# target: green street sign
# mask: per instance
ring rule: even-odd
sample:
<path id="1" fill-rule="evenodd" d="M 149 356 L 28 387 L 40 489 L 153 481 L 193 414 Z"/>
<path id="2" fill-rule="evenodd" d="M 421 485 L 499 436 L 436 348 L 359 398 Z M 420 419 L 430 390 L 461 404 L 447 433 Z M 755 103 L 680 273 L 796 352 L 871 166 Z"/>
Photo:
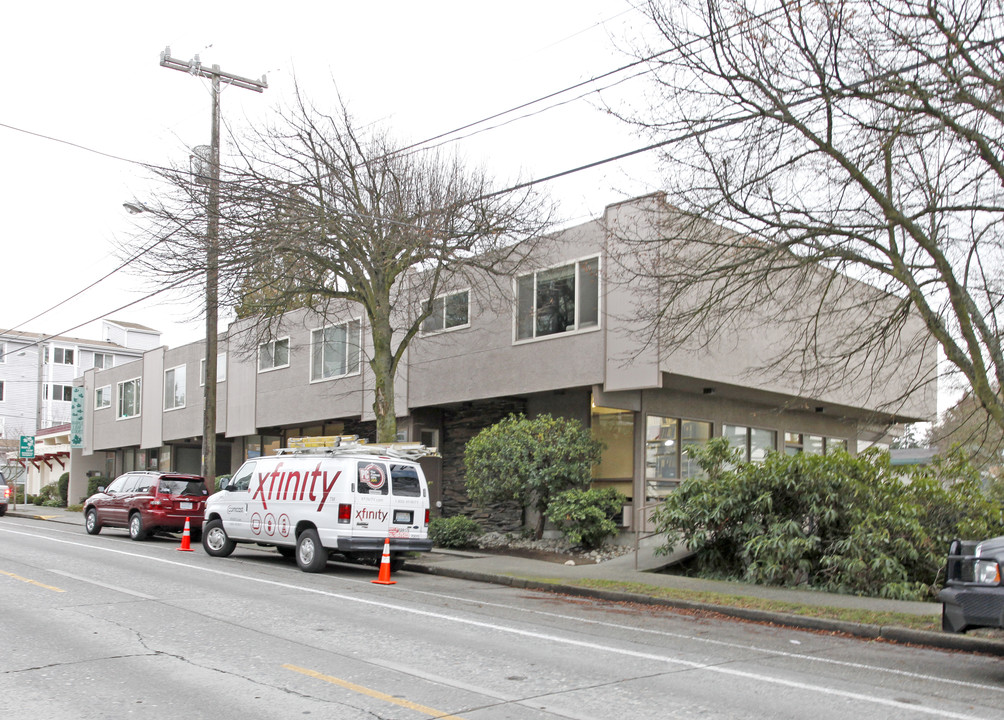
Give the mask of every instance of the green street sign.
<path id="1" fill-rule="evenodd" d="M 19 458 L 31 458 L 35 456 L 35 436 L 30 436 L 22 435 L 20 436 L 19 453 Z"/>

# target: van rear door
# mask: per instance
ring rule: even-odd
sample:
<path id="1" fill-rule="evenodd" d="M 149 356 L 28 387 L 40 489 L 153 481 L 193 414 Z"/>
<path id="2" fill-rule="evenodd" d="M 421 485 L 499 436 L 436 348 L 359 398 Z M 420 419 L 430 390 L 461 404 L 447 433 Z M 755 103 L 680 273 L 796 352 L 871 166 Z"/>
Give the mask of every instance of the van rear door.
<path id="1" fill-rule="evenodd" d="M 428 498 L 425 489 L 426 485 L 420 469 L 416 464 L 390 463 L 391 483 L 391 511 L 389 537 L 410 538 L 425 537 L 426 508 L 428 508 Z"/>
<path id="2" fill-rule="evenodd" d="M 387 462 L 382 459 L 358 459 L 356 463 L 356 498 L 352 508 L 353 517 L 352 522 L 353 536 L 361 538 L 368 537 L 382 539 L 388 537 L 388 532 L 391 522 L 390 479 Z"/>

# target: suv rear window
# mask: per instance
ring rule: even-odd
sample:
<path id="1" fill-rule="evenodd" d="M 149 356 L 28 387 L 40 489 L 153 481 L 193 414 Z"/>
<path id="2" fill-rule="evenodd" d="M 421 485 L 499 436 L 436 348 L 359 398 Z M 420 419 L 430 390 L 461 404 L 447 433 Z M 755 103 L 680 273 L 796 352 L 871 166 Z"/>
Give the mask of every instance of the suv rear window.
<path id="1" fill-rule="evenodd" d="M 178 496 L 198 496 L 207 495 L 208 493 L 205 483 L 201 481 L 174 479 L 176 480 L 160 480 L 158 492 Z"/>

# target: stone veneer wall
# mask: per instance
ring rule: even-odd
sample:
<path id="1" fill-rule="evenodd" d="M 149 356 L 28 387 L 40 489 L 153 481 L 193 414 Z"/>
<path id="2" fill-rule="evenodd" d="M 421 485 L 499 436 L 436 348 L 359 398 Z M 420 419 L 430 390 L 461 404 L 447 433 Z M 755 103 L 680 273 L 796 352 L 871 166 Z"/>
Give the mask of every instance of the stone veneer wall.
<path id="1" fill-rule="evenodd" d="M 451 408 L 443 410 L 441 449 L 442 458 L 443 516 L 465 515 L 476 520 L 485 531 L 513 532 L 522 529 L 522 510 L 516 502 L 498 503 L 483 509 L 473 504 L 466 493 L 464 463 L 464 452 L 467 442 L 483 429 L 494 424 L 512 413 L 525 413 L 526 401 L 514 398 L 503 399 L 477 402 L 457 408 Z"/>

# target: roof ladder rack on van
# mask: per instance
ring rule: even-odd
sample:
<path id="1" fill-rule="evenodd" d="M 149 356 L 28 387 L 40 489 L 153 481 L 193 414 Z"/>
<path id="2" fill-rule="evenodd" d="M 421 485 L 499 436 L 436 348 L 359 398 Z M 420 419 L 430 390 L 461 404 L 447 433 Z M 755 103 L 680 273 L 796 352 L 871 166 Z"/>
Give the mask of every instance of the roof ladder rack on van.
<path id="1" fill-rule="evenodd" d="M 291 438 L 289 447 L 278 449 L 275 455 L 314 455 L 335 456 L 359 454 L 414 460 L 427 456 L 435 456 L 439 454 L 436 448 L 430 448 L 420 443 L 369 443 L 359 440 L 357 436 L 332 436 L 328 437 Z"/>

